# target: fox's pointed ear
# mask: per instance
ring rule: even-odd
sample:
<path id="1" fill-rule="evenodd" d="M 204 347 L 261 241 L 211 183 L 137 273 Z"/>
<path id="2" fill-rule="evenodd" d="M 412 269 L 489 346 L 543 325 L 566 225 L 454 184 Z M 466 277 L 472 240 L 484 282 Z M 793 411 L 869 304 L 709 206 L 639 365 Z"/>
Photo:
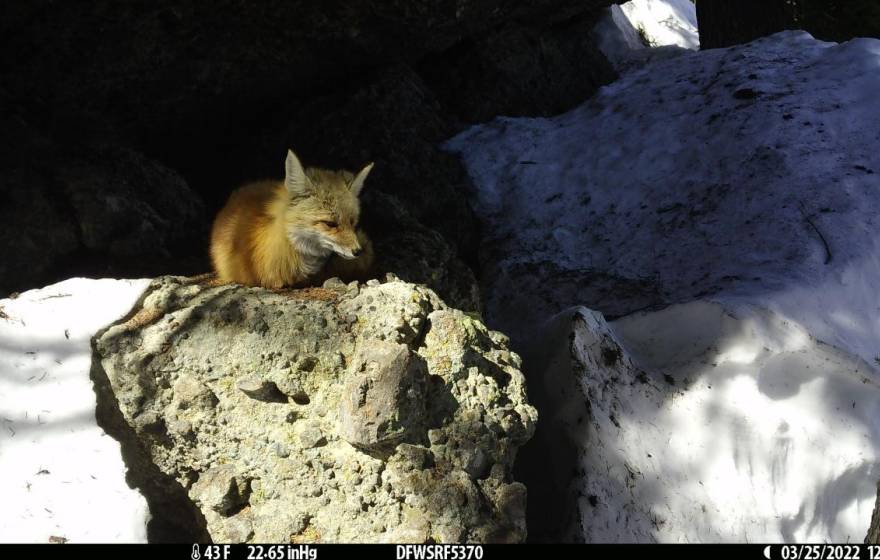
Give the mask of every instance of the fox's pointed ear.
<path id="1" fill-rule="evenodd" d="M 309 183 L 302 166 L 299 160 L 291 150 L 288 150 L 285 166 L 286 175 L 285 176 L 285 185 L 288 191 L 291 196 L 305 196 L 308 192 L 308 187 Z"/>
<path id="2" fill-rule="evenodd" d="M 350 189 L 355 197 L 359 196 L 360 192 L 362 189 L 366 178 L 373 167 L 374 163 L 372 162 L 367 165 L 358 173 L 354 179 L 350 184 Z"/>

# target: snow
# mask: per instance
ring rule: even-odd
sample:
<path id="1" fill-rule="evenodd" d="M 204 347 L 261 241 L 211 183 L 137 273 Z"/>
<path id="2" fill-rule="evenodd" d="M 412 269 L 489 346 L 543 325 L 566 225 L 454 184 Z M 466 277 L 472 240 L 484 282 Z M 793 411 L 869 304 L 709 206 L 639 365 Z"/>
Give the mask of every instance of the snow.
<path id="1" fill-rule="evenodd" d="M 15 299 L 0 299 L 0 473 L 0 491 L 4 505 L 0 510 L 0 542 L 49 542 L 50 537 L 60 537 L 72 542 L 146 542 L 147 505 L 145 499 L 126 484 L 119 443 L 98 427 L 95 417 L 96 400 L 89 374 L 91 358 L 90 338 L 101 328 L 127 313 L 147 286 L 148 280 L 93 280 L 76 278 L 21 294 Z"/>
<path id="2" fill-rule="evenodd" d="M 594 27 L 592 33 L 600 50 L 619 73 L 625 71 L 629 66 L 634 65 L 631 61 L 643 52 L 648 51 L 634 27 L 618 5 L 613 5 L 607 8 Z"/>
<path id="3" fill-rule="evenodd" d="M 876 464 L 877 421 L 880 405 L 871 369 L 855 358 L 812 338 L 803 328 L 771 312 L 755 309 L 734 315 L 718 303 L 695 301 L 651 313 L 634 315 L 609 324 L 597 313 L 581 308 L 559 315 L 556 328 L 567 327 L 556 355 L 570 359 L 568 366 L 538 376 L 557 387 L 573 377 L 571 371 L 591 371 L 580 378 L 580 392 L 589 403 L 590 420 L 579 423 L 576 409 L 561 420 L 572 439 L 581 438 L 583 479 L 577 522 L 588 542 L 822 542 L 861 542 L 874 505 L 875 481 L 880 476 Z M 605 358 L 609 349 L 621 351 L 613 366 Z"/>
<path id="4" fill-rule="evenodd" d="M 559 349 L 559 359 L 546 360 L 527 373 L 530 379 L 561 380 L 559 368 L 580 372 L 579 391 L 592 405 L 589 429 L 567 419 L 582 462 L 579 532 L 589 540 L 688 542 L 742 541 L 863 541 L 874 503 L 880 451 L 880 313 L 880 249 L 877 222 L 880 186 L 880 40 L 860 39 L 837 45 L 792 30 L 730 49 L 688 53 L 631 71 L 577 109 L 550 119 L 502 118 L 466 131 L 446 144 L 460 154 L 477 188 L 473 204 L 486 223 L 481 254 L 487 286 L 486 316 L 492 327 L 507 332 L 520 353 L 533 356 L 543 347 Z M 609 369 L 595 353 L 601 340 L 620 345 L 622 360 Z"/>
<path id="5" fill-rule="evenodd" d="M 659 46 L 674 45 L 689 49 L 699 49 L 699 38 L 695 4 L 689 0 L 632 0 L 620 6 L 621 10 L 633 27 L 637 30 L 641 29 L 651 46 Z"/>
<path id="6" fill-rule="evenodd" d="M 699 42 L 694 4 L 686 0 L 634 0 L 621 6 L 613 5 L 607 8 L 594 27 L 592 33 L 597 45 L 618 73 L 622 74 L 642 66 L 650 61 L 669 59 L 699 47 Z"/>

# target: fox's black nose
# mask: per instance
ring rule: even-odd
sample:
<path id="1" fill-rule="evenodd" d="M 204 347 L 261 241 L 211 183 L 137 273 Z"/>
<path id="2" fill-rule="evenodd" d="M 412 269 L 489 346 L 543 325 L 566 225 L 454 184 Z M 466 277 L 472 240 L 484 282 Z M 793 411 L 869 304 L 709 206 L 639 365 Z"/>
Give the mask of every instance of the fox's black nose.
<path id="1" fill-rule="evenodd" d="M 362 248 L 358 248 L 353 251 L 353 255 L 356 257 L 361 255 L 363 253 L 363 249 Z"/>

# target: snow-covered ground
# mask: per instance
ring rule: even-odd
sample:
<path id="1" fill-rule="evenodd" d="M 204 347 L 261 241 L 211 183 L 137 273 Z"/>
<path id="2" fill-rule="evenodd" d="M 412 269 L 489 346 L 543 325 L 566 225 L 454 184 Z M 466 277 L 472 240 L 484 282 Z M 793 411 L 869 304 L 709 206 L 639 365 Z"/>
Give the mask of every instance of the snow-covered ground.
<path id="1" fill-rule="evenodd" d="M 147 285 L 149 280 L 101 280 L 73 279 L 24 293 L 13 299 L 0 299 L 0 479 L 0 542 L 49 542 L 53 537 L 71 542 L 146 542 L 147 505 L 142 495 L 127 486 L 119 443 L 98 427 L 95 417 L 96 398 L 89 375 L 91 358 L 90 338 L 97 330 L 128 313 Z"/>
<path id="2" fill-rule="evenodd" d="M 473 203 L 486 222 L 483 255 L 487 285 L 487 316 L 492 326 L 508 333 L 526 356 L 562 345 L 561 359 L 549 360 L 526 373 L 551 385 L 561 369 L 579 373 L 578 389 L 590 405 L 589 421 L 582 425 L 569 413 L 584 406 L 542 412 L 544 421 L 567 425 L 584 473 L 572 491 L 584 493 L 578 502 L 580 533 L 590 540 L 728 541 L 863 540 L 873 507 L 880 454 L 880 244 L 880 95 L 880 40 L 859 39 L 839 45 L 817 41 L 804 32 L 784 32 L 744 46 L 685 54 L 631 71 L 576 110 L 550 119 L 500 119 L 464 132 L 447 145 L 461 154 L 478 189 Z M 600 310 L 613 322 L 584 309 L 564 311 L 572 306 Z"/>

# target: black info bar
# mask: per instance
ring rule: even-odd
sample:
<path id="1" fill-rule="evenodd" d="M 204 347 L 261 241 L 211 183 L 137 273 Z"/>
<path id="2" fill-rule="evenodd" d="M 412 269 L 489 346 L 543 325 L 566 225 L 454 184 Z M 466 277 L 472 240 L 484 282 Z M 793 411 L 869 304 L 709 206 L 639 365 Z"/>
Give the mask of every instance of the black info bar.
<path id="1" fill-rule="evenodd" d="M 695 545 L 675 544 L 521 544 L 517 545 L 403 544 L 204 544 L 150 544 L 144 545 L 68 544 L 0 544 L 0 555 L 6 558 L 27 558 L 31 555 L 49 555 L 57 557 L 86 555 L 90 559 L 106 558 L 121 560 L 144 558 L 167 560 L 355 560 L 366 559 L 401 560 L 479 560 L 508 559 L 512 555 L 530 557 L 536 560 L 573 558 L 583 560 L 587 554 L 603 558 L 613 558 L 619 555 L 636 558 L 693 558 L 718 560 L 726 558 L 765 560 L 880 560 L 880 546 L 860 544 L 708 544 Z"/>

